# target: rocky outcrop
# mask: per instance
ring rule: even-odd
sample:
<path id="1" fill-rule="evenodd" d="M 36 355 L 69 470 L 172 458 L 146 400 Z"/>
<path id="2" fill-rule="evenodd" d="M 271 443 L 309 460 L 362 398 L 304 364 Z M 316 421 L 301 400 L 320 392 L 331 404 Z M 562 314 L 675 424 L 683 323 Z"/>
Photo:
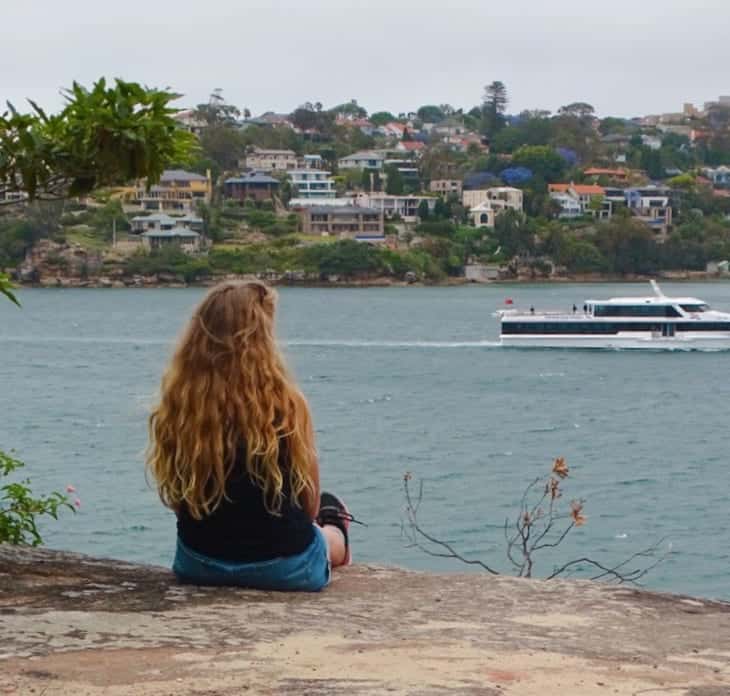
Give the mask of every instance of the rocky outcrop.
<path id="1" fill-rule="evenodd" d="M 60 284 L 56 281 L 65 280 L 68 284 L 73 280 L 82 281 L 99 273 L 102 268 L 103 261 L 100 253 L 89 251 L 80 245 L 66 242 L 56 242 L 50 239 L 41 239 L 29 250 L 24 261 L 18 271 L 18 281 L 47 285 Z"/>
<path id="2" fill-rule="evenodd" d="M 581 582 L 540 582 L 482 575 L 437 575 L 371 566 L 355 566 L 336 572 L 331 587 L 315 595 L 256 592 L 238 589 L 178 586 L 169 570 L 56 552 L 0 546 L 0 694 L 147 696 L 270 694 L 449 694 L 529 696 L 659 695 L 718 696 L 730 694 L 730 604 Z"/>

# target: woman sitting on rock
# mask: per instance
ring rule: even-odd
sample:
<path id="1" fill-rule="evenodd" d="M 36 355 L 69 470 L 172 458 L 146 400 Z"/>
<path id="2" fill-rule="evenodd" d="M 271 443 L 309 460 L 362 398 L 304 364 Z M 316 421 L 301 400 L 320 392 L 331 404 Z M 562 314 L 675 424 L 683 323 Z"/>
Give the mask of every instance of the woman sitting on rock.
<path id="1" fill-rule="evenodd" d="M 177 513 L 177 547 L 173 568 L 180 581 L 205 585 L 231 585 L 274 590 L 320 591 L 329 582 L 330 566 L 348 565 L 351 557 L 348 540 L 350 514 L 337 496 L 319 491 L 319 469 L 309 406 L 286 369 L 274 337 L 275 292 L 259 282 L 225 282 L 213 288 L 194 312 L 162 380 L 160 402 L 149 417 L 150 440 L 147 461 L 163 503 Z"/>

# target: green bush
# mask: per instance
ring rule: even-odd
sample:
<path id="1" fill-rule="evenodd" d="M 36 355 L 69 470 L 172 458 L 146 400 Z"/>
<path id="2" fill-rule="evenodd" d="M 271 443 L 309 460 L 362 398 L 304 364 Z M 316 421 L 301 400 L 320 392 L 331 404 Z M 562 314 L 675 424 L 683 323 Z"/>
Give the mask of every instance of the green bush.
<path id="1" fill-rule="evenodd" d="M 150 252 L 139 252 L 130 257 L 125 268 L 125 274 L 130 275 L 153 275 L 163 273 L 168 273 L 181 276 L 187 283 L 209 276 L 211 272 L 211 264 L 208 258 L 192 257 L 188 255 L 175 246 L 171 245 L 158 250 L 154 250 Z"/>
<path id="2" fill-rule="evenodd" d="M 30 488 L 30 480 L 26 478 L 20 481 L 6 483 L 0 486 L 0 543 L 37 546 L 43 543 L 37 525 L 37 518 L 47 516 L 57 519 L 60 511 L 65 508 L 75 513 L 75 509 L 65 494 L 53 492 L 47 496 L 34 497 Z M 25 465 L 5 452 L 0 451 L 0 478 L 6 478 Z"/>

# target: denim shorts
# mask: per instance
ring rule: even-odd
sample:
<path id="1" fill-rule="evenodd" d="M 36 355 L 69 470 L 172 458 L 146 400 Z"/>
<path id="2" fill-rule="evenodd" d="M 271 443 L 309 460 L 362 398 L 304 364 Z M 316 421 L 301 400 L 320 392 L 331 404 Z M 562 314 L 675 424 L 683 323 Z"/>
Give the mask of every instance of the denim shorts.
<path id="1" fill-rule="evenodd" d="M 178 537 L 173 569 L 179 581 L 187 584 L 236 586 L 264 590 L 295 591 L 321 591 L 330 581 L 330 565 L 326 541 L 322 530 L 314 524 L 314 539 L 304 551 L 297 555 L 281 557 L 259 562 L 238 563 L 210 558 L 187 548 Z"/>

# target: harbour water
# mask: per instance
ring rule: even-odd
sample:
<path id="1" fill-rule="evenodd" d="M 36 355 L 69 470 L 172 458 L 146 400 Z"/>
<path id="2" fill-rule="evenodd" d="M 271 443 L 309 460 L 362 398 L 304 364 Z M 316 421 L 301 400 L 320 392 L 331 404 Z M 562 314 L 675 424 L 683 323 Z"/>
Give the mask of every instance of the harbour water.
<path id="1" fill-rule="evenodd" d="M 359 289 L 281 289 L 279 334 L 288 359 L 313 407 L 324 486 L 340 493 L 367 527 L 353 528 L 355 561 L 398 564 L 413 568 L 474 572 L 456 561 L 434 558 L 408 546 L 402 534 L 403 474 L 408 470 L 425 482 L 421 521 L 427 530 L 451 542 L 465 556 L 484 559 L 507 571 L 502 525 L 515 511 L 526 484 L 550 468 L 553 457 L 564 456 L 571 469 L 564 498 L 584 498 L 588 522 L 537 564 L 538 574 L 574 557 L 587 555 L 612 564 L 660 539 L 668 558 L 643 580 L 651 588 L 730 599 L 728 421 L 730 353 L 679 353 L 501 349 L 495 345 L 499 327 L 491 314 L 509 295 L 517 305 L 566 309 L 589 298 L 649 293 L 648 285 L 603 284 Z M 25 290 L 19 292 L 23 310 L 0 301 L 0 448 L 17 450 L 38 493 L 75 484 L 81 500 L 80 512 L 42 526 L 48 546 L 134 561 L 170 564 L 174 540 L 174 516 L 160 505 L 143 472 L 147 413 L 174 340 L 204 290 Z M 730 310 L 730 284 L 662 284 L 666 294 L 696 295 L 723 310 Z"/>

